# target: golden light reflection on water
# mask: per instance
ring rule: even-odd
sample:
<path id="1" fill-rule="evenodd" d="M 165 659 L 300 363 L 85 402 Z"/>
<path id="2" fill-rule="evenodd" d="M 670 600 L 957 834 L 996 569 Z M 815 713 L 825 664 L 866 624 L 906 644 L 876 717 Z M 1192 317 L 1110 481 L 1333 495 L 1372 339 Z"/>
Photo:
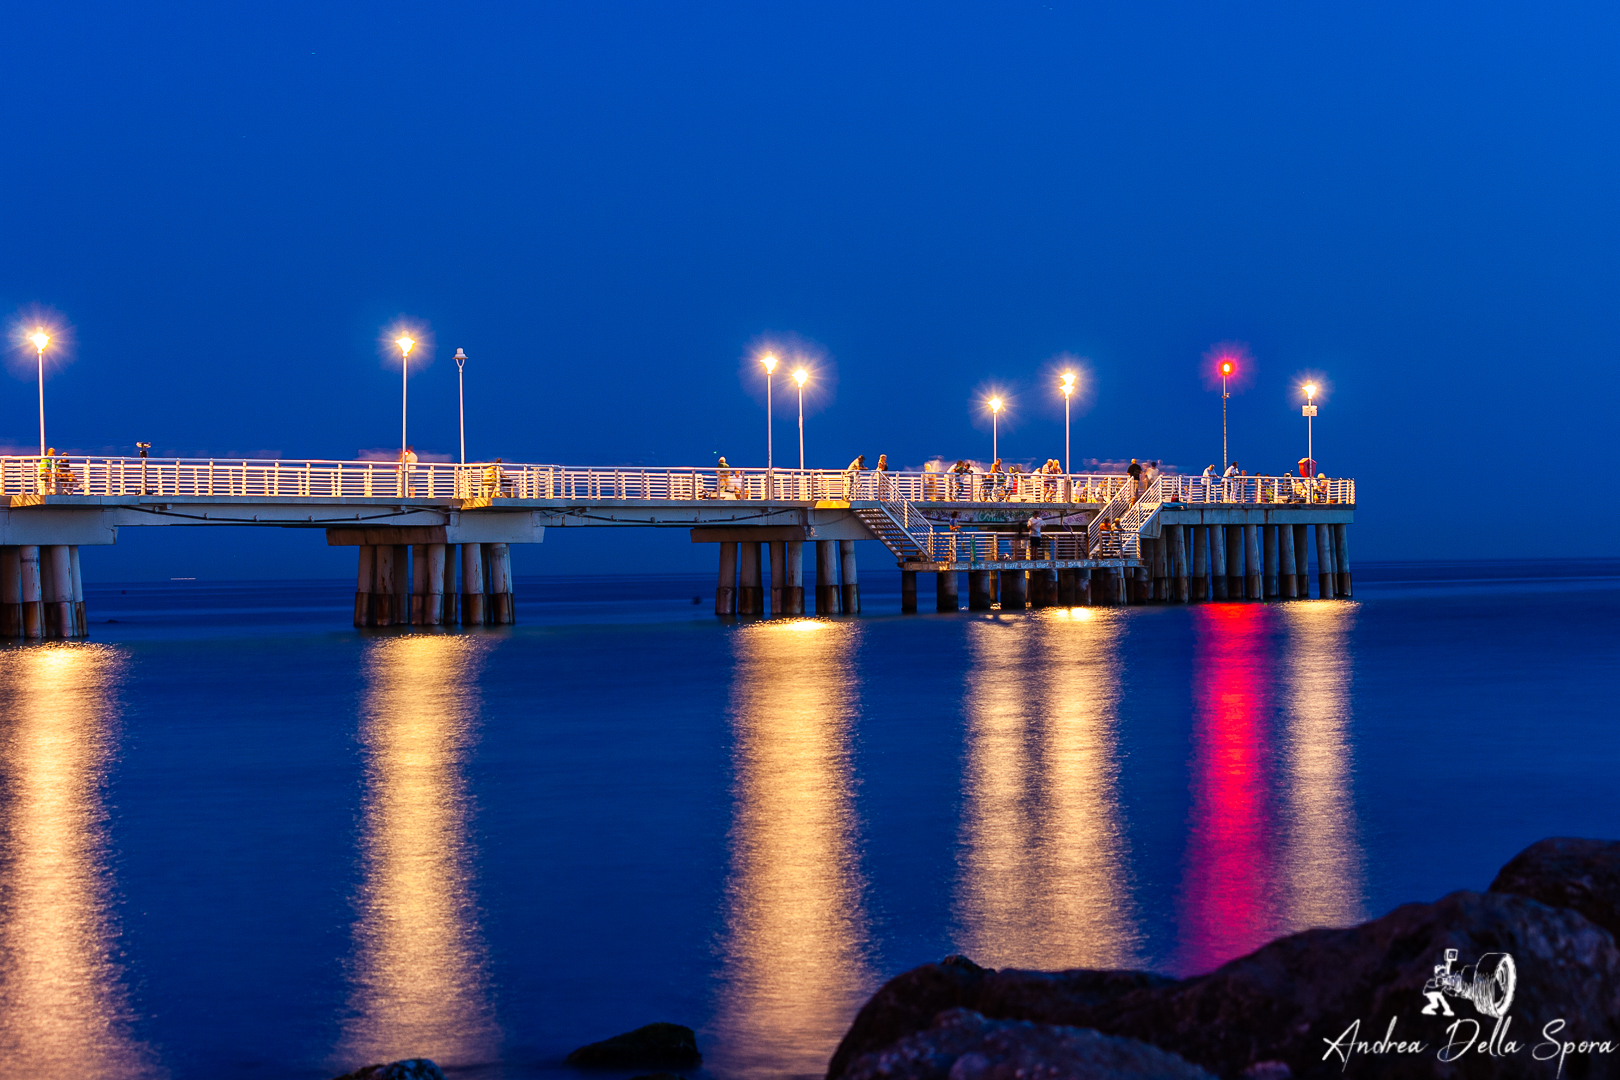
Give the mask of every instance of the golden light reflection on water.
<path id="1" fill-rule="evenodd" d="M 1286 702 L 1283 756 L 1284 783 L 1283 822 L 1284 907 L 1289 931 L 1354 924 L 1363 917 L 1363 859 L 1351 786 L 1350 695 L 1352 667 L 1347 638 L 1356 607 L 1348 603 L 1282 605 L 1280 612 L 1286 634 L 1283 696 Z"/>
<path id="2" fill-rule="evenodd" d="M 1131 896 L 1128 849 L 1119 802 L 1118 702 L 1120 695 L 1119 645 L 1124 623 L 1117 613 L 1054 609 L 1029 618 L 976 620 L 967 628 L 971 658 L 966 697 L 967 724 L 963 822 L 956 905 L 960 949 L 982 965 L 1049 968 L 1130 966 L 1137 958 L 1143 935 Z"/>
<path id="3" fill-rule="evenodd" d="M 854 659 L 861 632 L 856 624 L 805 619 L 754 624 L 736 631 L 731 718 L 734 739 L 735 815 L 730 837 L 730 866 L 726 885 L 722 983 L 716 1026 L 719 1039 L 708 1063 L 722 1073 L 822 1076 L 831 1052 L 872 987 L 857 844 L 851 742 L 859 702 Z"/>
<path id="4" fill-rule="evenodd" d="M 349 1014 L 344 1023 L 335 1062 L 345 1069 L 408 1057 L 431 1057 L 442 1065 L 461 1066 L 492 1062 L 498 1057 L 500 1039 L 489 996 L 488 960 L 478 923 L 473 875 L 474 853 L 468 836 L 473 810 L 464 773 L 478 725 L 477 680 L 488 646 L 474 637 L 416 635 L 373 641 L 367 652 L 360 736 L 366 760 L 361 843 L 362 882 L 357 902 Z"/>
<path id="5" fill-rule="evenodd" d="M 110 908 L 103 778 L 114 744 L 117 707 L 116 686 L 124 665 L 122 654 L 105 646 L 74 645 L 0 649 L 0 805 L 3 809 L 4 865 L 0 877 L 0 1055 L 11 1074 L 36 1078 L 126 1078 L 159 1074 L 153 1054 L 130 1035 L 131 1013 L 116 956 L 116 932 Z"/>

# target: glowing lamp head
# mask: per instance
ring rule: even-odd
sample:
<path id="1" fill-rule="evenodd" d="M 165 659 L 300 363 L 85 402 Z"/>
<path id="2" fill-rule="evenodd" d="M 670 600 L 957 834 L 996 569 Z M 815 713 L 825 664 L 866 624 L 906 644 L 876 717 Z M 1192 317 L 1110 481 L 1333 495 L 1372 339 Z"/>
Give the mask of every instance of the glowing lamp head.
<path id="1" fill-rule="evenodd" d="M 1222 360 L 1220 367 L 1220 372 L 1223 377 L 1228 377 L 1233 373 L 1234 367 L 1233 363 L 1229 360 Z"/>
<path id="2" fill-rule="evenodd" d="M 993 413 L 999 413 L 1003 405 L 1003 401 L 998 397 L 994 397 L 989 400 L 989 405 Z"/>
<path id="3" fill-rule="evenodd" d="M 39 328 L 30 338 L 37 350 L 42 352 L 51 340 L 50 335 Z"/>
<path id="4" fill-rule="evenodd" d="M 1319 390 L 1315 383 L 1307 383 L 1302 388 L 1307 395 L 1308 402 L 1309 401 L 1314 398 L 1315 393 Z"/>
<path id="5" fill-rule="evenodd" d="M 774 368 L 777 366 L 778 360 L 773 354 L 768 353 L 761 357 L 761 362 L 764 366 L 768 374 L 774 373 Z"/>
<path id="6" fill-rule="evenodd" d="M 801 388 L 804 386 L 809 376 L 809 372 L 805 369 L 801 368 L 796 370 L 792 373 L 792 377 Z"/>
<path id="7" fill-rule="evenodd" d="M 1076 376 L 1072 373 L 1064 373 L 1061 377 L 1062 382 L 1061 387 L 1062 392 L 1067 396 L 1071 395 L 1076 388 Z"/>
<path id="8" fill-rule="evenodd" d="M 395 340 L 395 344 L 400 347 L 402 353 L 402 357 L 408 357 L 416 341 L 408 336 L 403 336 Z"/>

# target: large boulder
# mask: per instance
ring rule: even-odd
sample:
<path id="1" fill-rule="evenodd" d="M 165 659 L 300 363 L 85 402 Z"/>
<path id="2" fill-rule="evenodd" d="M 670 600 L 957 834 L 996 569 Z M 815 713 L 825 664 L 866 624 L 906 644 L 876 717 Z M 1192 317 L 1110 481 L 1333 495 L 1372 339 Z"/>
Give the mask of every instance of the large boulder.
<path id="1" fill-rule="evenodd" d="M 437 1064 L 429 1059 L 405 1059 L 389 1063 L 369 1065 L 339 1077 L 334 1080 L 447 1080 Z"/>
<path id="2" fill-rule="evenodd" d="M 929 1028 L 940 1010 L 963 1005 L 989 1018 L 1083 1027 L 1152 1044 L 1222 1077 L 1343 1076 L 1508 1078 L 1543 1067 L 1533 1058 L 1546 1024 L 1564 1021 L 1557 1038 L 1611 1043 L 1612 1052 L 1572 1052 L 1563 1063 L 1563 1077 L 1620 1076 L 1620 954 L 1611 935 L 1574 910 L 1555 908 L 1517 895 L 1457 892 L 1433 904 L 1409 904 L 1358 928 L 1311 930 L 1278 940 L 1209 974 L 1171 983 L 1138 973 L 1060 972 L 991 972 L 964 964 L 932 965 L 893 979 L 860 1013 L 828 1070 L 834 1080 L 857 1058 Z M 1490 954 L 1511 954 L 1517 976 L 1495 1056 L 1477 1049 L 1497 1024 L 1472 1000 L 1442 994 L 1444 1007 L 1456 1014 L 1425 1016 L 1425 988 L 1449 948 L 1458 952 L 1451 970 L 1473 976 L 1474 965 L 1501 966 Z M 1466 1045 L 1451 1063 L 1440 1060 L 1439 1050 L 1453 1040 Z M 1394 1039 L 1423 1048 L 1377 1046 L 1394 1023 Z"/>
<path id="3" fill-rule="evenodd" d="M 940 1013 L 928 1028 L 912 1034 L 889 1047 L 865 1054 L 852 1061 L 844 1074 L 846 1080 L 1062 1080 L 1128 1080 L 1215 1080 L 1210 1074 L 1165 1051 L 1138 1041 L 1105 1035 L 1087 1029 L 1009 1020 L 991 1020 L 968 1009 L 956 1008 Z"/>
<path id="4" fill-rule="evenodd" d="M 1507 863 L 1490 886 L 1489 891 L 1530 897 L 1548 905 L 1573 909 L 1620 940 L 1620 841 L 1567 838 L 1549 838 L 1533 844 Z"/>
<path id="5" fill-rule="evenodd" d="M 683 1025 L 659 1022 L 573 1050 L 566 1059 L 569 1064 L 587 1067 L 614 1068 L 676 1069 L 691 1068 L 701 1064 L 702 1058 L 697 1048 L 693 1030 Z"/>

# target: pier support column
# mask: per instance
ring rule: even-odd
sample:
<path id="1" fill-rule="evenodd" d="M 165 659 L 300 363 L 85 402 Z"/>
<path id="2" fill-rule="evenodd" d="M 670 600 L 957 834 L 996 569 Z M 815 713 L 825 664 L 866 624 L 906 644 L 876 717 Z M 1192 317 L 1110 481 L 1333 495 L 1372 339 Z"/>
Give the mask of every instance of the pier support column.
<path id="1" fill-rule="evenodd" d="M 1330 526 L 1318 523 L 1315 527 L 1318 570 L 1318 591 L 1320 599 L 1333 599 L 1335 594 L 1334 580 L 1335 576 L 1333 549 Z"/>
<path id="2" fill-rule="evenodd" d="M 1129 602 L 1129 589 L 1127 581 L 1128 576 L 1132 573 L 1132 568 L 1122 567 L 1110 572 L 1112 579 L 1112 603 L 1117 606 L 1126 606 Z"/>
<path id="3" fill-rule="evenodd" d="M 1264 571 L 1264 579 L 1263 596 L 1268 600 L 1280 597 L 1279 571 L 1279 543 L 1277 526 L 1267 525 L 1262 527 Z"/>
<path id="4" fill-rule="evenodd" d="M 1036 608 L 1047 608 L 1059 605 L 1059 584 L 1058 571 L 1054 568 L 1037 568 L 1029 571 L 1030 606 Z"/>
<path id="5" fill-rule="evenodd" d="M 1002 611 L 1023 611 L 1027 603 L 1027 583 L 1026 572 L 1022 570 L 1002 570 L 1000 574 L 1000 603 Z"/>
<path id="6" fill-rule="evenodd" d="M 917 582 L 917 571 L 901 570 L 901 613 L 916 613 L 918 609 Z"/>
<path id="7" fill-rule="evenodd" d="M 786 541 L 772 541 L 768 543 L 770 588 L 770 615 L 781 616 L 786 614 L 784 591 L 786 586 Z"/>
<path id="8" fill-rule="evenodd" d="M 1211 600 L 1227 600 L 1226 532 L 1225 526 L 1214 525 L 1208 527 L 1209 535 L 1209 578 L 1211 589 Z"/>
<path id="9" fill-rule="evenodd" d="M 515 600 L 511 572 L 510 545 L 505 543 L 492 543 L 485 546 L 485 556 L 489 566 L 490 594 L 490 611 L 488 621 L 496 625 L 515 625 Z"/>
<path id="10" fill-rule="evenodd" d="M 816 541 L 817 567 L 816 612 L 822 615 L 839 615 L 839 594 L 837 568 L 837 541 Z"/>
<path id="11" fill-rule="evenodd" d="M 1258 525 L 1244 525 L 1243 530 L 1245 545 L 1245 589 L 1247 598 L 1251 600 L 1260 600 L 1264 599 L 1261 549 Z"/>
<path id="12" fill-rule="evenodd" d="M 1298 597 L 1295 568 L 1294 541 L 1294 528 L 1290 525 L 1280 525 L 1278 529 L 1278 555 L 1280 595 L 1287 600 Z"/>
<path id="13" fill-rule="evenodd" d="M 70 545 L 68 549 L 70 558 L 71 593 L 74 610 L 74 628 L 73 637 L 84 638 L 88 636 L 87 612 L 84 598 L 79 545 Z"/>
<path id="14" fill-rule="evenodd" d="M 1077 606 L 1090 606 L 1095 603 L 1093 582 L 1096 577 L 1095 572 L 1088 568 L 1078 568 L 1073 571 L 1075 575 L 1075 594 L 1074 601 Z"/>
<path id="15" fill-rule="evenodd" d="M 968 607 L 970 611 L 990 611 L 994 603 L 994 570 L 971 570 L 968 575 L 969 581 L 969 600 Z"/>
<path id="16" fill-rule="evenodd" d="M 463 543 L 462 547 L 462 577 L 460 601 L 460 621 L 463 626 L 480 626 L 486 622 L 485 574 L 483 560 L 483 545 L 476 543 Z"/>
<path id="17" fill-rule="evenodd" d="M 1174 597 L 1177 603 L 1187 603 L 1190 599 L 1190 584 L 1186 542 L 1187 526 L 1172 526 L 1171 544 L 1172 570 L 1175 592 Z"/>
<path id="18" fill-rule="evenodd" d="M 1348 599 L 1353 596 L 1347 539 L 1348 526 L 1344 524 L 1336 524 L 1332 527 L 1333 535 L 1333 543 L 1337 576 L 1336 583 L 1338 595 Z"/>
<path id="19" fill-rule="evenodd" d="M 715 614 L 720 616 L 735 615 L 738 609 L 737 578 L 738 544 L 734 542 L 722 542 L 718 544 L 719 550 L 718 574 L 715 598 Z"/>
<path id="20" fill-rule="evenodd" d="M 1077 606 L 1078 569 L 1073 568 L 1065 568 L 1057 571 L 1057 601 L 1059 607 L 1072 607 Z"/>
<path id="21" fill-rule="evenodd" d="M 739 578 L 737 611 L 739 615 L 758 616 L 764 613 L 764 593 L 761 566 L 762 546 L 759 542 L 745 541 L 739 543 Z"/>
<path id="22" fill-rule="evenodd" d="M 1308 564 L 1309 527 L 1305 525 L 1293 525 L 1292 529 L 1295 554 L 1295 570 L 1297 582 L 1297 598 L 1308 599 L 1310 595 L 1310 584 Z"/>
<path id="23" fill-rule="evenodd" d="M 953 570 L 936 572 L 936 611 L 954 613 L 960 610 L 958 571 Z"/>
<path id="24" fill-rule="evenodd" d="M 792 616 L 801 616 L 805 615 L 803 558 L 804 541 L 786 541 L 784 548 L 785 559 L 784 614 Z"/>
<path id="25" fill-rule="evenodd" d="M 427 587 L 428 569 L 425 544 L 411 545 L 410 625 L 418 626 L 427 624 Z"/>
<path id="26" fill-rule="evenodd" d="M 425 559 L 427 580 L 424 625 L 441 626 L 445 620 L 444 600 L 446 580 L 447 545 L 437 543 L 426 545 Z"/>
<path id="27" fill-rule="evenodd" d="M 41 640 L 45 635 L 45 618 L 39 546 L 26 545 L 18 548 L 19 556 L 20 590 L 22 613 L 23 637 L 33 640 Z"/>
<path id="28" fill-rule="evenodd" d="M 1243 527 L 1238 525 L 1224 526 L 1225 538 L 1227 589 L 1228 599 L 1241 600 L 1244 596 L 1244 584 L 1243 565 L 1244 546 Z"/>
<path id="29" fill-rule="evenodd" d="M 442 625 L 449 626 L 459 625 L 461 616 L 460 590 L 458 579 L 463 557 L 460 545 L 445 544 L 444 589 Z"/>
<path id="30" fill-rule="evenodd" d="M 360 574 L 355 581 L 355 627 L 372 627 L 374 617 L 371 607 L 371 580 L 377 571 L 377 544 L 360 544 Z"/>
<path id="31" fill-rule="evenodd" d="M 1208 528 L 1202 525 L 1190 526 L 1188 531 L 1191 545 L 1191 566 L 1190 599 L 1194 601 L 1202 601 L 1210 599 L 1208 564 Z"/>
<path id="32" fill-rule="evenodd" d="M 1154 599 L 1163 602 L 1169 602 L 1174 599 L 1172 591 L 1172 573 L 1170 563 L 1170 538 L 1166 527 L 1161 526 L 1161 535 L 1153 543 L 1153 553 L 1152 570 Z"/>
<path id="33" fill-rule="evenodd" d="M 393 546 L 394 554 L 394 582 L 393 615 L 394 625 L 408 625 L 410 615 L 410 545 L 401 544 Z"/>
<path id="34" fill-rule="evenodd" d="M 45 599 L 51 603 L 47 616 L 47 625 L 52 636 L 61 639 L 70 639 L 76 637 L 76 617 L 72 578 L 72 554 L 70 545 L 52 545 L 42 550 L 42 556 L 48 551 L 49 574 Z"/>
<path id="35" fill-rule="evenodd" d="M 0 547 L 0 638 L 23 638 L 20 552 L 16 545 Z"/>
<path id="36" fill-rule="evenodd" d="M 394 622 L 394 597 L 395 547 L 391 545 L 377 545 L 374 554 L 373 605 L 373 626 L 380 627 L 392 626 Z"/>
<path id="37" fill-rule="evenodd" d="M 840 540 L 838 545 L 841 579 L 841 609 L 844 614 L 860 614 L 861 608 L 855 540 Z"/>

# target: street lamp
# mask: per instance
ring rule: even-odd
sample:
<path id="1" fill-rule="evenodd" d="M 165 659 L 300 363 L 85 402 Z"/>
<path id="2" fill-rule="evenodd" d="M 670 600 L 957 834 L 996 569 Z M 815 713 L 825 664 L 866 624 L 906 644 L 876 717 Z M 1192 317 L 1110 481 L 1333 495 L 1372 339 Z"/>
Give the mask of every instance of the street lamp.
<path id="1" fill-rule="evenodd" d="M 1302 388 L 1307 396 L 1307 403 L 1302 410 L 1302 414 L 1307 420 L 1307 460 L 1309 464 L 1311 479 L 1315 479 L 1316 471 L 1313 448 L 1313 424 L 1314 418 L 1317 414 L 1317 408 L 1314 404 L 1314 396 L 1319 388 L 1315 383 L 1307 383 Z"/>
<path id="2" fill-rule="evenodd" d="M 808 369 L 800 368 L 793 372 L 792 376 L 798 387 L 798 412 L 800 463 L 800 472 L 805 471 L 804 434 L 803 389 L 809 375 Z"/>
<path id="3" fill-rule="evenodd" d="M 1222 386 L 1222 417 L 1223 439 L 1223 473 L 1229 465 L 1227 403 L 1229 398 L 1228 383 L 1229 378 L 1234 374 L 1234 363 L 1229 359 L 1222 359 L 1220 366 L 1220 370 Z"/>
<path id="4" fill-rule="evenodd" d="M 988 403 L 992 411 L 993 425 L 993 447 L 992 462 L 999 460 L 998 441 L 998 426 L 999 412 L 1003 406 L 1003 401 L 998 397 L 992 397 Z"/>
<path id="5" fill-rule="evenodd" d="M 38 366 L 39 425 L 40 437 L 40 455 L 42 459 L 45 455 L 46 446 L 45 437 L 45 419 L 43 385 L 43 352 L 51 340 L 50 335 L 41 328 L 36 328 L 36 332 L 30 338 L 31 342 L 36 346 Z"/>
<path id="6" fill-rule="evenodd" d="M 771 353 L 767 353 L 760 359 L 767 373 L 767 469 L 769 473 L 773 468 L 773 443 L 772 420 L 772 375 L 778 362 L 777 358 Z"/>
<path id="7" fill-rule="evenodd" d="M 408 357 L 416 341 L 407 335 L 403 335 L 394 341 L 400 349 L 402 354 L 402 421 L 401 454 L 400 460 L 403 466 L 405 459 L 407 447 L 406 424 L 407 387 Z"/>
<path id="8" fill-rule="evenodd" d="M 460 423 L 460 450 L 461 464 L 465 465 L 466 461 L 465 452 L 465 418 L 464 395 L 464 365 L 467 359 L 463 349 L 458 347 L 454 357 L 458 367 L 458 403 Z"/>
<path id="9" fill-rule="evenodd" d="M 1065 397 L 1065 449 L 1064 470 L 1065 474 L 1071 473 L 1070 462 L 1070 403 L 1072 394 L 1076 388 L 1076 375 L 1072 373 L 1064 373 L 1061 377 L 1061 389 Z"/>

